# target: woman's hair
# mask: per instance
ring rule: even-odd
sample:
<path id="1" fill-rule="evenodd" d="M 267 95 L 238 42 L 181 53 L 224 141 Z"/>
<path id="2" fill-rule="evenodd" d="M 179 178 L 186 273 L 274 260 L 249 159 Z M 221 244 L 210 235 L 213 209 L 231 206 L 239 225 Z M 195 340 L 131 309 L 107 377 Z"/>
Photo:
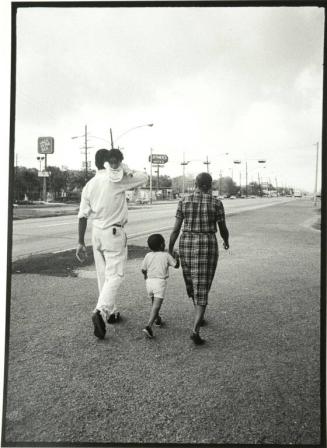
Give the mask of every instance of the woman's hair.
<path id="1" fill-rule="evenodd" d="M 147 241 L 149 248 L 153 251 L 159 251 L 164 243 L 166 242 L 161 234 L 153 234 L 151 235 L 150 235 Z"/>
<path id="2" fill-rule="evenodd" d="M 196 178 L 196 185 L 201 191 L 206 192 L 210 190 L 212 186 L 212 178 L 210 174 L 205 172 L 201 172 L 203 173 L 198 174 Z"/>
<path id="3" fill-rule="evenodd" d="M 110 150 L 102 148 L 97 151 L 95 155 L 95 164 L 98 169 L 104 169 L 104 163 L 109 161 L 110 158 L 115 157 L 120 163 L 124 158 L 122 152 L 118 149 L 114 148 Z"/>

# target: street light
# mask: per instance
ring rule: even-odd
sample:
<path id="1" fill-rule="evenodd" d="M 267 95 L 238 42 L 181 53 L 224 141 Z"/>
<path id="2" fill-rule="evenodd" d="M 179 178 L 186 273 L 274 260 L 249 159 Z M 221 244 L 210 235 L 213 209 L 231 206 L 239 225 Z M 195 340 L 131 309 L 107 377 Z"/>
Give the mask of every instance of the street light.
<path id="1" fill-rule="evenodd" d="M 38 156 L 37 159 L 39 161 L 40 167 L 39 171 L 41 171 L 41 165 L 43 159 L 44 161 L 45 157 L 43 156 L 44 157 Z"/>
<path id="2" fill-rule="evenodd" d="M 246 168 L 246 183 L 245 185 L 246 197 L 248 196 L 247 187 L 248 181 L 248 177 L 247 162 L 250 160 L 256 160 L 258 163 L 263 164 L 261 163 L 266 163 L 266 160 L 264 159 L 244 159 Z M 242 160 L 234 160 L 233 163 L 236 164 L 241 164 L 242 162 Z M 241 171 L 240 169 L 240 197 L 241 195 Z M 260 181 L 259 182 L 260 184 Z"/>
<path id="3" fill-rule="evenodd" d="M 181 164 L 183 167 L 183 178 L 182 191 L 183 195 L 185 191 L 185 166 L 189 164 L 190 162 L 199 161 L 203 161 L 200 159 L 193 159 L 186 161 L 185 160 L 185 153 L 183 153 L 183 162 L 181 162 Z M 206 156 L 206 161 L 203 162 L 203 164 L 207 165 L 207 171 L 209 174 L 209 164 L 211 164 L 208 159 L 208 156 Z M 230 154 L 227 152 L 226 153 L 216 154 L 219 156 L 226 155 Z"/>
<path id="4" fill-rule="evenodd" d="M 148 123 L 150 124 L 145 124 L 132 127 L 125 131 L 116 138 L 116 141 L 126 134 L 130 132 L 135 129 L 143 127 L 151 127 L 155 124 L 151 123 Z M 110 128 L 110 129 L 111 147 L 114 148 L 114 145 L 112 132 L 112 128 Z"/>

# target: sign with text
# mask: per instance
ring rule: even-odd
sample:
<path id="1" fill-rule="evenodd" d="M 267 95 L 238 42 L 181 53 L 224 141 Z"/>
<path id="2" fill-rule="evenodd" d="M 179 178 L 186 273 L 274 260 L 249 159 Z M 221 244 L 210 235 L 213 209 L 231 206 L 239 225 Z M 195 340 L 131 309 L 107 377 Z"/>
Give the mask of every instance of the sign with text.
<path id="1" fill-rule="evenodd" d="M 38 140 L 38 153 L 43 154 L 53 154 L 54 152 L 54 138 L 52 137 L 39 137 Z"/>
<path id="2" fill-rule="evenodd" d="M 152 154 L 152 163 L 155 164 L 164 164 L 168 162 L 168 156 L 164 154 Z M 149 162 L 151 162 L 151 154 L 149 157 Z"/>
<path id="3" fill-rule="evenodd" d="M 46 171 L 38 171 L 38 177 L 49 177 L 50 173 Z"/>

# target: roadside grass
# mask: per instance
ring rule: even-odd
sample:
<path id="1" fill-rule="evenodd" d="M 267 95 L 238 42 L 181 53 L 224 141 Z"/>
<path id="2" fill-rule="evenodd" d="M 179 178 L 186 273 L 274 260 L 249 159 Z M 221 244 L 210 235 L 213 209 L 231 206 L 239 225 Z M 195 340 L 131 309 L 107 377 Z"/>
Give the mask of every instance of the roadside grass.
<path id="1" fill-rule="evenodd" d="M 76 215 L 78 211 L 78 205 L 74 206 L 76 207 L 72 206 L 66 209 L 62 206 L 54 206 L 50 208 L 52 209 L 46 208 L 34 208 L 30 207 L 14 208 L 13 211 L 13 219 L 18 220 L 38 218 L 44 218 L 48 217 L 59 216 Z"/>
<path id="2" fill-rule="evenodd" d="M 13 220 L 19 220 L 37 218 L 42 218 L 58 216 L 77 215 L 79 208 L 79 203 L 59 204 L 60 203 L 36 204 L 20 205 L 16 207 L 13 207 Z M 145 208 L 150 208 L 153 206 L 162 204 L 162 201 L 156 201 L 152 205 L 144 204 L 128 203 L 128 210 L 136 209 Z M 177 203 L 177 201 L 172 200 L 168 202 Z"/>
<path id="3" fill-rule="evenodd" d="M 73 278 L 67 275 L 59 280 L 49 275 L 73 262 L 80 268 L 73 251 L 51 255 L 50 272 L 42 277 L 35 275 L 13 275 L 10 314 L 10 348 L 4 433 L 7 446 L 22 446 L 59 443 L 66 446 L 106 444 L 113 446 L 144 444 L 218 444 L 315 445 L 319 444 L 319 367 L 319 302 L 317 262 L 319 255 L 317 234 L 299 230 L 293 224 L 295 212 L 302 217 L 302 208 L 284 208 L 283 223 L 273 209 L 232 217 L 228 223 L 232 237 L 232 252 L 222 251 L 206 314 L 207 324 L 201 331 L 207 342 L 203 347 L 194 346 L 189 338 L 193 320 L 193 308 L 186 294 L 181 269 L 171 271 L 165 300 L 161 311 L 165 326 L 154 329 L 155 339 L 145 339 L 142 329 L 149 315 L 150 305 L 137 259 L 127 264 L 126 280 L 120 290 L 121 323 L 108 327 L 104 341 L 94 338 L 91 317 L 97 294 L 96 279 Z M 143 256 L 147 248 L 129 246 L 129 258 Z M 37 274 L 45 267 L 46 257 L 35 256 L 33 263 L 39 258 Z M 25 260 L 25 268 L 30 269 L 31 258 Z M 89 256 L 87 263 L 91 264 L 92 252 L 88 246 Z"/>
<path id="4" fill-rule="evenodd" d="M 14 261 L 12 264 L 12 274 L 36 274 L 63 277 L 76 277 L 77 275 L 75 271 L 82 268 L 93 265 L 94 261 L 92 246 L 87 246 L 87 258 L 82 264 L 76 259 L 75 250 L 69 250 L 64 252 L 40 254 L 32 255 L 26 258 Z M 150 250 L 146 247 L 130 245 L 128 247 L 128 259 L 142 258 Z"/>

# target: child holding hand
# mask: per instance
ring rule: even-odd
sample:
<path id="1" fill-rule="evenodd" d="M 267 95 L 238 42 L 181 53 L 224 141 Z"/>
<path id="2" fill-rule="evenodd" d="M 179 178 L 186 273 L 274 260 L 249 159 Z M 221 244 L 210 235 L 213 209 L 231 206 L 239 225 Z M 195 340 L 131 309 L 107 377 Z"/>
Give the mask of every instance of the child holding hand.
<path id="1" fill-rule="evenodd" d="M 165 240 L 161 234 L 151 234 L 148 239 L 148 245 L 151 250 L 145 257 L 142 263 L 141 269 L 145 279 L 147 292 L 152 301 L 152 306 L 148 323 L 143 331 L 148 338 L 153 338 L 152 324 L 155 322 L 159 327 L 161 323 L 159 312 L 164 298 L 167 285 L 167 280 L 169 276 L 169 266 L 176 268 L 180 266 L 178 253 L 174 252 L 174 257 L 167 252 L 165 252 Z"/>

